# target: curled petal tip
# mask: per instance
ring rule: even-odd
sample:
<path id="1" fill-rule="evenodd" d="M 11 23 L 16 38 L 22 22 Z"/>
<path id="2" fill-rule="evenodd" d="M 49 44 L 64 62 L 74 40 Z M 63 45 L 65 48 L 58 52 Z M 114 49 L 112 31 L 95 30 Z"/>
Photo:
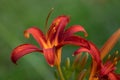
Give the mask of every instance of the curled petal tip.
<path id="1" fill-rule="evenodd" d="M 86 38 L 88 35 L 88 33 L 86 31 L 84 35 Z"/>
<path id="2" fill-rule="evenodd" d="M 16 66 L 17 64 L 17 58 L 16 60 L 12 54 L 11 59 L 11 60 Z"/>
<path id="3" fill-rule="evenodd" d="M 13 49 L 11 56 L 11 59 L 14 64 L 16 64 L 16 63 L 19 59 L 25 55 L 30 53 L 33 52 L 40 52 L 42 50 L 38 50 L 40 49 L 35 46 L 31 44 L 23 44 L 21 45 L 20 45 Z"/>
<path id="4" fill-rule="evenodd" d="M 11 56 L 11 59 L 14 64 L 17 64 L 15 58 L 14 60 L 13 56 Z"/>
<path id="5" fill-rule="evenodd" d="M 29 33 L 26 31 L 24 31 L 24 36 L 27 38 L 29 38 Z"/>
<path id="6" fill-rule="evenodd" d="M 14 64 L 17 64 L 17 61 L 15 57 L 14 59 L 14 53 L 12 51 L 11 60 Z"/>
<path id="7" fill-rule="evenodd" d="M 87 37 L 88 35 L 87 31 L 83 28 L 84 36 Z"/>

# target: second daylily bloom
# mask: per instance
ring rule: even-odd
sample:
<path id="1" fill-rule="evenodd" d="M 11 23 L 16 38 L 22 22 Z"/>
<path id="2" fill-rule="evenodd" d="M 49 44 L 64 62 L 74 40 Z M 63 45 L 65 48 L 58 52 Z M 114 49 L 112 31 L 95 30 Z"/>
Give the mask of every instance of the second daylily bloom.
<path id="1" fill-rule="evenodd" d="M 117 74 L 115 73 L 116 67 L 117 62 L 120 60 L 120 56 L 118 56 L 118 51 L 116 51 L 115 55 L 111 56 L 112 57 L 108 56 L 108 60 L 103 64 L 102 62 L 101 69 L 99 69 L 97 70 L 98 74 L 97 75 L 99 79 L 110 80 L 120 80 L 120 74 Z M 120 29 L 118 29 L 106 42 L 103 46 L 100 51 L 101 56 L 101 60 L 105 59 L 104 58 L 111 50 L 120 38 Z"/>
<path id="2" fill-rule="evenodd" d="M 64 15 L 60 16 L 59 16 L 54 20 L 53 21 L 47 33 L 45 34 L 39 29 L 36 27 L 32 27 L 28 29 L 24 32 L 24 36 L 27 38 L 29 38 L 29 34 L 31 34 L 33 36 L 40 46 L 40 48 L 37 47 L 37 46 L 30 44 L 23 44 L 15 48 L 12 53 L 11 58 L 14 63 L 23 56 L 32 52 L 39 52 L 43 54 L 46 60 L 50 66 L 59 65 L 60 65 L 61 59 L 61 52 L 62 46 L 66 45 L 67 44 L 71 44 L 87 48 L 88 49 L 89 49 L 89 45 L 87 41 L 81 37 L 79 36 L 74 35 L 74 33 L 81 31 L 84 32 L 85 36 L 87 36 L 87 32 L 85 30 L 82 26 L 78 25 L 71 26 L 71 27 L 65 30 L 64 29 L 66 25 L 67 25 L 69 21 L 69 17 Z"/>
<path id="3" fill-rule="evenodd" d="M 101 69 L 98 70 L 98 74 L 96 76 L 97 78 L 107 80 L 120 80 L 120 74 L 116 74 L 115 72 L 117 63 L 120 58 L 120 55 L 118 58 L 118 51 L 116 51 L 116 53 L 110 57 L 111 56 L 108 56 L 108 60 L 102 65 Z"/>
<path id="4" fill-rule="evenodd" d="M 92 64 L 91 71 L 90 75 L 89 80 L 120 80 L 120 74 L 117 74 L 115 73 L 116 67 L 115 67 L 117 63 L 120 58 L 120 57 L 112 56 L 114 57 L 110 58 L 104 63 L 102 61 L 107 54 L 109 53 L 116 43 L 120 38 L 120 29 L 118 29 L 107 41 L 103 46 L 100 51 L 95 45 L 90 42 L 89 41 L 90 49 L 85 48 L 81 48 L 77 50 L 74 54 L 75 55 L 79 54 L 81 52 L 86 51 L 84 52 L 89 52 L 91 54 L 93 62 Z M 118 54 L 118 52 L 115 53 Z"/>

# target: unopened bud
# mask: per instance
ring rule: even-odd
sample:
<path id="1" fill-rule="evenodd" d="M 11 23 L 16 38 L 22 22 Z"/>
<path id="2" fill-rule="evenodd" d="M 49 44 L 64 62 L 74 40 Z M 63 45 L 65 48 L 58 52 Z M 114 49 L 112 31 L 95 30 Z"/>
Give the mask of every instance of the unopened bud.
<path id="1" fill-rule="evenodd" d="M 66 68 L 69 69 L 70 65 L 70 58 L 68 56 L 66 59 Z"/>

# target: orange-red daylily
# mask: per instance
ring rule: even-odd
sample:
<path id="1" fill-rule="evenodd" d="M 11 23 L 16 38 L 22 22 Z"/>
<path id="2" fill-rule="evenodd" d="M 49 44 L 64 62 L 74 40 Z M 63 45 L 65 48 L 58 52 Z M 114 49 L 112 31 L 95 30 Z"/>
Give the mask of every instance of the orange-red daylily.
<path id="1" fill-rule="evenodd" d="M 102 66 L 100 70 L 99 70 L 97 75 L 95 76 L 98 77 L 100 80 L 104 80 L 102 79 L 107 80 L 120 80 L 120 74 L 116 74 L 115 72 L 116 68 L 116 65 L 120 57 L 117 58 L 116 56 L 113 56 L 107 60 Z M 117 54 L 119 53 L 117 52 L 116 52 Z"/>
<path id="2" fill-rule="evenodd" d="M 87 36 L 87 32 L 85 30 L 82 26 L 78 25 L 71 26 L 71 27 L 65 30 L 64 29 L 66 25 L 67 25 L 69 21 L 69 17 L 64 15 L 60 16 L 59 16 L 54 20 L 53 21 L 47 33 L 45 34 L 39 29 L 36 27 L 32 27 L 28 29 L 24 32 L 25 37 L 28 38 L 29 38 L 29 34 L 33 34 L 32 35 L 38 43 L 40 46 L 40 48 L 37 47 L 37 46 L 30 44 L 23 44 L 15 48 L 12 53 L 11 58 L 14 63 L 23 56 L 32 52 L 39 52 L 43 54 L 46 60 L 50 66 L 59 65 L 60 65 L 61 59 L 61 52 L 62 46 L 67 45 L 65 44 L 70 44 L 79 46 L 87 48 L 89 48 L 89 45 L 87 41 L 83 38 L 79 36 L 74 35 L 74 33 L 81 31 L 84 32 L 85 36 Z"/>
<path id="3" fill-rule="evenodd" d="M 112 56 L 114 57 L 110 57 L 105 63 L 101 65 L 101 69 L 99 71 L 98 77 L 99 79 L 112 80 L 120 80 L 120 74 L 116 74 L 115 72 L 116 68 L 116 65 L 120 57 L 118 56 Z M 111 50 L 120 38 L 120 29 L 118 29 L 106 42 L 103 46 L 100 51 L 101 55 L 101 60 L 105 59 L 104 58 Z M 118 54 L 118 51 L 115 53 Z"/>
<path id="4" fill-rule="evenodd" d="M 77 50 L 74 54 L 75 55 L 79 54 L 81 52 L 86 51 L 84 52 L 89 52 L 91 55 L 93 60 L 92 67 L 90 75 L 89 80 L 120 80 L 120 74 L 116 74 L 115 71 L 116 67 L 115 67 L 117 63 L 120 58 L 120 57 L 115 57 L 115 56 L 111 58 L 109 58 L 104 64 L 102 61 L 104 58 L 114 46 L 116 43 L 120 38 L 120 29 L 118 29 L 107 41 L 103 46 L 100 51 L 95 45 L 90 42 L 89 41 L 90 49 L 85 48 L 81 48 Z M 118 52 L 117 53 L 118 55 Z"/>

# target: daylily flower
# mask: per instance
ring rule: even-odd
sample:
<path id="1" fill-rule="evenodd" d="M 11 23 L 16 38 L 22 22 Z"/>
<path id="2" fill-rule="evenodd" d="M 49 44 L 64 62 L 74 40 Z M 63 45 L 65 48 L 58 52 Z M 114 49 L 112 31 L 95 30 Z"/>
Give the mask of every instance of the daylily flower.
<path id="1" fill-rule="evenodd" d="M 116 67 L 115 67 L 117 63 L 120 58 L 120 57 L 115 57 L 115 56 L 111 58 L 109 58 L 104 64 L 102 61 L 107 54 L 109 53 L 116 43 L 120 38 L 120 29 L 118 29 L 106 42 L 100 50 L 93 44 L 90 42 L 89 41 L 90 49 L 84 48 L 80 48 L 73 54 L 76 55 L 82 52 L 89 52 L 91 54 L 92 58 L 92 64 L 91 71 L 90 75 L 89 80 L 120 80 L 120 74 L 117 74 L 115 73 Z M 115 53 L 118 54 L 118 52 Z"/>
<path id="2" fill-rule="evenodd" d="M 15 48 L 12 52 L 11 58 L 14 63 L 23 56 L 32 52 L 39 52 L 43 54 L 46 60 L 50 66 L 59 65 L 60 65 L 61 59 L 61 54 L 62 46 L 67 45 L 65 44 L 70 44 L 79 46 L 89 49 L 89 46 L 88 41 L 81 37 L 73 34 L 80 31 L 83 32 L 84 32 L 85 36 L 87 36 L 87 33 L 83 27 L 79 25 L 74 25 L 69 28 L 65 30 L 64 29 L 66 25 L 67 25 L 69 21 L 69 17 L 64 15 L 61 16 L 59 16 L 54 20 L 53 21 L 47 33 L 45 34 L 39 29 L 36 27 L 32 27 L 28 29 L 24 32 L 24 36 L 27 38 L 29 38 L 29 34 L 31 34 L 33 36 L 40 46 L 41 47 L 38 47 L 32 44 L 23 44 Z"/>
<path id="3" fill-rule="evenodd" d="M 120 80 L 120 74 L 116 74 L 115 72 L 116 68 L 116 65 L 120 58 L 120 56 L 116 55 L 118 56 L 112 55 L 114 56 L 110 57 L 109 58 L 105 63 L 101 65 L 101 69 L 99 71 L 98 77 L 99 79 L 112 80 Z M 106 42 L 103 46 L 100 51 L 101 56 L 101 60 L 105 59 L 104 58 L 111 50 L 120 38 L 120 29 L 118 29 Z M 118 51 L 115 53 L 118 54 Z"/>
<path id="4" fill-rule="evenodd" d="M 116 55 L 113 55 L 110 57 L 109 58 L 102 66 L 100 70 L 99 72 L 98 70 L 98 74 L 95 76 L 101 80 L 104 80 L 102 79 L 107 80 L 120 80 L 120 74 L 116 74 L 115 72 L 117 63 L 120 58 L 120 55 L 118 58 L 117 56 L 119 55 L 114 56 Z M 115 54 L 118 54 L 118 52 L 117 50 Z"/>

